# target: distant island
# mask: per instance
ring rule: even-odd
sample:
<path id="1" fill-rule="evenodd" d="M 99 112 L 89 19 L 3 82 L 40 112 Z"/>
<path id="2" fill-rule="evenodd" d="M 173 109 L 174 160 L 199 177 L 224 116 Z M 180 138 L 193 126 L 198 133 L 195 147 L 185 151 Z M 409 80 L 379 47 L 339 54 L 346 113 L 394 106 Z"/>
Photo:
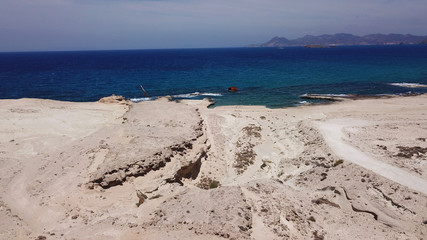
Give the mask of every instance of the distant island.
<path id="1" fill-rule="evenodd" d="M 339 33 L 333 35 L 327 34 L 316 36 L 311 35 L 307 35 L 303 37 L 291 40 L 283 37 L 275 37 L 268 41 L 264 43 L 260 44 L 253 44 L 248 47 L 291 47 L 295 46 L 318 47 L 350 46 L 355 45 L 391 45 L 414 44 L 427 44 L 427 36 L 417 36 L 409 34 L 374 34 L 363 36 L 358 36 L 350 34 L 343 33 Z"/>

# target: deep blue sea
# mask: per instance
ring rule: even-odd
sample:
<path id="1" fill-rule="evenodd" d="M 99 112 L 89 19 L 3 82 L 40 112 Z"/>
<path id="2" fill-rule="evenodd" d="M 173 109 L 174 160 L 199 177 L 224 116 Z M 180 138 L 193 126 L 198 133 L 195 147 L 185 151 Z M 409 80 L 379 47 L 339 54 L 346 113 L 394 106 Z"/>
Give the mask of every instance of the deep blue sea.
<path id="1" fill-rule="evenodd" d="M 0 53 L 0 99 L 37 98 L 73 101 L 96 101 L 111 94 L 122 95 L 135 101 L 147 100 L 159 96 L 171 95 L 177 98 L 200 99 L 206 97 L 214 98 L 216 105 L 264 105 L 272 107 L 295 106 L 310 101 L 299 98 L 304 94 L 360 94 L 364 95 L 381 94 L 427 93 L 427 88 L 411 88 L 401 83 L 412 83 L 427 84 L 427 46 L 368 46 L 325 48 L 309 48 L 297 47 L 280 49 L 274 48 L 183 49 L 167 50 L 86 51 L 54 52 Z M 239 87 L 239 92 L 230 92 L 226 90 L 231 86 Z M 140 87 L 141 83 L 151 98 L 146 98 Z"/>

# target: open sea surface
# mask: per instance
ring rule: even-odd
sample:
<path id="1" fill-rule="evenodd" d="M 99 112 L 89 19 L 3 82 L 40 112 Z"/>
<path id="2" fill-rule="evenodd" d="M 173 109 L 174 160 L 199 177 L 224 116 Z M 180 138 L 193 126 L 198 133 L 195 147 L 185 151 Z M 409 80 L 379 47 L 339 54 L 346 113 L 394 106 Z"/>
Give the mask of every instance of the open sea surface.
<path id="1" fill-rule="evenodd" d="M 151 100 L 159 96 L 170 95 L 177 99 L 199 99 L 210 97 L 216 101 L 216 105 L 265 105 L 269 107 L 277 107 L 294 106 L 316 101 L 300 98 L 305 94 L 359 94 L 363 95 L 421 93 L 427 93 L 427 45 L 402 46 L 369 46 L 322 48 L 310 48 L 296 47 L 280 49 L 274 48 L 183 49 L 163 50 L 86 51 L 56 52 L 0 53 L 0 99 L 34 98 L 51 99 L 69 101 L 96 101 L 111 94 L 122 95 L 135 101 Z M 226 90 L 231 86 L 239 87 L 239 92 L 230 92 Z M 140 87 L 141 83 L 151 98 L 146 97 Z M 408 83 L 421 84 L 415 88 Z"/>

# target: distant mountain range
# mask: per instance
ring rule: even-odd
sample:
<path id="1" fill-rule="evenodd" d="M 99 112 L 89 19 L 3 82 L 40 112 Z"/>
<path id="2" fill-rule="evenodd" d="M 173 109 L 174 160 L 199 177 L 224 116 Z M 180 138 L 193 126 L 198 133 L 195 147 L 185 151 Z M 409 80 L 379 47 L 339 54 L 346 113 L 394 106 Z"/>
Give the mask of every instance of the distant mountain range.
<path id="1" fill-rule="evenodd" d="M 410 44 L 422 44 L 427 42 L 427 36 L 418 36 L 407 34 L 374 34 L 363 36 L 358 36 L 350 34 L 342 33 L 332 35 L 326 34 L 317 36 L 309 35 L 299 38 L 291 40 L 283 37 L 275 37 L 267 42 L 260 44 L 253 44 L 249 47 L 282 47 L 301 46 L 318 47 L 338 46 L 365 45 L 387 45 Z"/>

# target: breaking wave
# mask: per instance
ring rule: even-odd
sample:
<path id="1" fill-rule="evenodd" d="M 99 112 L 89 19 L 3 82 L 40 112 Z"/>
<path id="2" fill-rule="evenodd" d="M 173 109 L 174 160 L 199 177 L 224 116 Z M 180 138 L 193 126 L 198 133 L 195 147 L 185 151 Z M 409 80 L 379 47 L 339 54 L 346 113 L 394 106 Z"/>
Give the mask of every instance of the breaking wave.
<path id="1" fill-rule="evenodd" d="M 427 85 L 426 84 L 414 83 L 407 83 L 404 82 L 400 83 L 389 83 L 389 85 L 401 87 L 412 88 L 427 88 Z"/>
<path id="2" fill-rule="evenodd" d="M 299 97 L 301 97 L 305 98 L 303 97 L 318 96 L 333 97 L 347 97 L 351 95 L 349 94 L 303 94 Z"/>
<path id="3" fill-rule="evenodd" d="M 145 97 L 143 98 L 132 98 L 130 99 L 131 101 L 136 103 L 144 101 L 151 101 L 156 99 L 156 97 Z"/>
<path id="4" fill-rule="evenodd" d="M 190 93 L 182 94 L 172 95 L 173 98 L 190 98 L 188 99 L 195 98 L 200 96 L 211 97 L 218 97 L 223 96 L 222 94 L 218 93 L 200 92 L 192 92 L 194 93 Z M 135 103 L 145 101 L 151 101 L 157 99 L 157 97 L 145 97 L 141 98 L 131 98 L 130 100 Z"/>
<path id="5" fill-rule="evenodd" d="M 182 94 L 172 95 L 172 97 L 177 98 L 194 98 L 199 96 L 218 97 L 222 96 L 222 94 L 216 93 L 208 93 L 204 92 L 202 93 L 198 92 L 194 92 L 192 93 Z"/>

